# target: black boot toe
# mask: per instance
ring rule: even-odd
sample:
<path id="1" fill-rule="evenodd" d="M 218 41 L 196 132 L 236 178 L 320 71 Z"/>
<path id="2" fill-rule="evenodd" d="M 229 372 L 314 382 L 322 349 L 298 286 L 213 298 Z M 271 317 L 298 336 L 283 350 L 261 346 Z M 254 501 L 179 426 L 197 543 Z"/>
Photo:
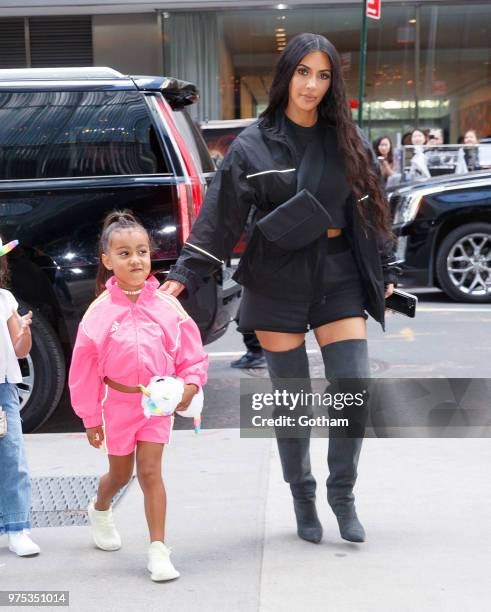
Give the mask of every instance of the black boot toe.
<path id="1" fill-rule="evenodd" d="M 355 510 L 347 513 L 337 513 L 336 516 L 337 519 L 341 537 L 346 540 L 352 542 L 360 543 L 366 541 L 366 534 L 362 524 L 359 520 Z"/>
<path id="2" fill-rule="evenodd" d="M 315 501 L 311 500 L 305 501 L 294 500 L 294 506 L 297 525 L 297 533 L 300 538 L 313 543 L 318 543 L 321 541 L 323 533 L 323 529 L 318 517 L 315 505 Z"/>

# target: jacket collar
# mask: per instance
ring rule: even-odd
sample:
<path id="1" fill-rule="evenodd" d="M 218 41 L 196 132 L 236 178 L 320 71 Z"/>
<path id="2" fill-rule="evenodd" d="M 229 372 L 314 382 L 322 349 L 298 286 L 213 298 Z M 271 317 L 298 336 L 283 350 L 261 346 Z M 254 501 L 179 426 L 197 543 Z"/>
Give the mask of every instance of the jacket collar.
<path id="1" fill-rule="evenodd" d="M 258 127 L 264 135 L 272 139 L 277 140 L 289 145 L 286 133 L 287 133 L 286 122 L 284 111 L 277 109 L 273 118 L 268 119 L 262 117 L 258 123 Z"/>
<path id="2" fill-rule="evenodd" d="M 116 277 L 113 274 L 106 283 L 106 287 L 112 298 L 119 302 L 123 302 L 124 303 L 129 302 L 128 297 L 121 289 L 118 285 Z M 159 282 L 152 274 L 145 280 L 145 285 L 138 297 L 140 298 L 135 303 L 136 305 L 141 298 L 145 299 L 153 294 L 159 288 Z"/>
<path id="3" fill-rule="evenodd" d="M 289 140 L 288 135 L 289 133 L 287 125 L 285 112 L 278 108 L 275 113 L 274 117 L 268 119 L 266 118 L 261 118 L 258 122 L 258 127 L 263 135 L 268 138 L 278 141 L 284 144 L 293 152 L 292 146 Z M 334 129 L 334 135 L 336 135 L 334 127 L 330 124 L 323 117 L 319 117 L 318 121 L 322 122 L 326 129 Z"/>

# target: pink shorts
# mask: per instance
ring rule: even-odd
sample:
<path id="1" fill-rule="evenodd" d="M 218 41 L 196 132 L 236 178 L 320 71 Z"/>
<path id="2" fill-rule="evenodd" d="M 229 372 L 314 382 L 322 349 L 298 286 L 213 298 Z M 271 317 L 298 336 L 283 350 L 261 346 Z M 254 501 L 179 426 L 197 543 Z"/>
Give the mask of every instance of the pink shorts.
<path id="1" fill-rule="evenodd" d="M 103 411 L 103 419 L 105 435 L 105 443 L 108 454 L 121 456 L 131 454 L 135 449 L 138 441 L 153 442 L 165 444 L 169 443 L 173 424 L 173 416 L 151 416 L 147 419 L 143 413 L 142 400 L 141 394 L 124 393 L 115 390 L 105 385 L 105 397 L 102 403 Z"/>

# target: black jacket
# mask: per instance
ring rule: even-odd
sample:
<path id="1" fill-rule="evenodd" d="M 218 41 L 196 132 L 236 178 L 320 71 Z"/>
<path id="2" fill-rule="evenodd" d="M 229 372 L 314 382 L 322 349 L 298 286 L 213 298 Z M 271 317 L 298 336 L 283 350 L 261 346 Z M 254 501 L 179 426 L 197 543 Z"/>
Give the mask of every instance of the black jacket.
<path id="1" fill-rule="evenodd" d="M 274 124 L 267 124 L 264 120 L 254 123 L 239 134 L 232 144 L 209 188 L 197 219 L 176 263 L 170 270 L 167 279 L 182 282 L 191 293 L 217 268 L 228 258 L 241 235 L 252 207 L 256 207 L 259 218 L 296 194 L 296 166 L 294 152 L 287 138 L 283 113 Z M 258 228 L 254 227 L 249 241 L 234 276 L 236 281 L 257 293 L 294 301 L 310 300 L 316 297 L 317 283 L 325 255 L 326 236 L 297 251 L 285 251 L 265 239 Z M 395 282 L 393 245 L 390 240 L 380 240 L 374 229 L 364 223 L 358 210 L 365 205 L 369 219 L 369 197 L 358 201 L 352 194 L 347 203 L 348 226 L 344 231 L 351 245 L 364 284 L 366 309 L 384 328 L 384 284 Z M 365 146 L 371 151 L 369 143 L 363 140 Z"/>

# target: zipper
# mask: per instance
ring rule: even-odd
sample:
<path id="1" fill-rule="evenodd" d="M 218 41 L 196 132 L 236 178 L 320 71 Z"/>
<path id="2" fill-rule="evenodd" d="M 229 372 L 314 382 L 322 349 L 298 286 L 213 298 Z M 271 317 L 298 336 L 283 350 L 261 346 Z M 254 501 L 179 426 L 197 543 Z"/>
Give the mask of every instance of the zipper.
<path id="1" fill-rule="evenodd" d="M 137 320 L 135 314 L 135 304 L 131 303 L 131 309 L 134 327 L 135 333 L 136 346 L 137 372 L 137 384 L 141 383 L 139 375 L 140 371 L 140 361 L 139 357 L 140 355 L 140 351 L 138 331 Z M 146 381 L 142 384 L 145 384 L 149 381 Z"/>

